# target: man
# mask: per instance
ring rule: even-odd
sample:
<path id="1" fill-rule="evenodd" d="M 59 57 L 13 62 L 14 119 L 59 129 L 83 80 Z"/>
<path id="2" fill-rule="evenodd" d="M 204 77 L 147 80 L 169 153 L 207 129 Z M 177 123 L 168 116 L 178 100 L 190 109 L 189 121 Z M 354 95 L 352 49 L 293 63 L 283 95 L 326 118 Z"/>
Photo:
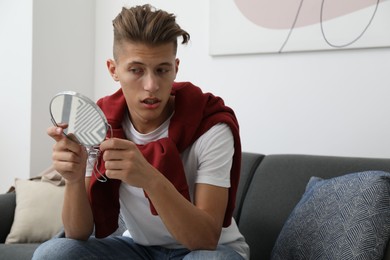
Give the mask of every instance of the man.
<path id="1" fill-rule="evenodd" d="M 63 135 L 61 127 L 50 127 L 47 132 L 56 142 L 53 149 L 53 163 L 55 168 L 66 180 L 63 214 L 63 221 L 66 238 L 53 239 L 41 245 L 34 254 L 34 259 L 212 259 L 249 259 L 249 248 L 232 217 L 239 174 L 241 151 L 237 121 L 232 110 L 224 105 L 221 99 L 210 94 L 206 94 L 190 83 L 174 83 L 180 62 L 176 57 L 177 37 L 182 37 L 183 45 L 189 41 L 190 35 L 179 27 L 173 14 L 145 5 L 122 10 L 114 20 L 114 59 L 107 61 L 108 70 L 114 80 L 120 83 L 121 88 L 116 93 L 97 101 L 113 130 L 113 136 L 104 141 L 100 146 L 102 154 L 96 163 L 108 182 L 103 182 L 93 174 L 93 167 L 87 167 L 87 153 L 84 148 Z M 122 236 L 108 236 L 117 229 L 119 210 L 128 230 Z"/>

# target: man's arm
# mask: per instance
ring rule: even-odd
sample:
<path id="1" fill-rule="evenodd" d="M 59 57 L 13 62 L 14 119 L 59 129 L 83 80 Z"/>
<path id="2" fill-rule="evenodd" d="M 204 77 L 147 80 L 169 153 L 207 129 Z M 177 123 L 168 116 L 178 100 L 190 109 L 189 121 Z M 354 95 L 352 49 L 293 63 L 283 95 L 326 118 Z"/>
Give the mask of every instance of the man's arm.
<path id="1" fill-rule="evenodd" d="M 59 127 L 52 127 L 48 128 L 47 132 L 56 142 L 53 148 L 52 158 L 54 167 L 62 176 L 65 180 L 65 184 L 64 201 L 62 214 L 62 218 L 66 237 L 82 240 L 87 240 L 93 230 L 93 218 L 91 208 L 87 194 L 87 190 L 89 183 L 89 178 L 85 178 L 86 163 L 87 157 L 87 153 L 84 147 L 73 141 L 69 138 L 63 135 L 63 129 L 67 127 L 67 125 Z"/>
<path id="2" fill-rule="evenodd" d="M 228 189 L 206 184 L 197 184 L 195 192 L 195 205 L 185 199 L 163 175 L 159 174 L 155 181 L 145 190 L 152 202 L 160 217 L 171 234 L 181 243 L 190 250 L 204 249 L 205 250 L 214 250 L 217 246 L 221 231 L 227 204 L 228 196 Z"/>
<path id="3" fill-rule="evenodd" d="M 190 250 L 202 249 L 209 250 L 215 249 L 219 241 L 228 200 L 228 192 L 231 163 L 234 151 L 232 135 L 229 131 L 230 136 L 223 135 L 215 139 L 218 133 L 213 133 L 213 138 L 207 139 L 201 146 L 201 153 L 206 154 L 201 159 L 199 171 L 213 178 L 217 175 L 222 178 L 224 183 L 220 185 L 220 177 L 206 185 L 204 182 L 196 184 L 194 191 L 194 204 L 182 196 L 168 179 L 155 168 L 147 162 L 135 144 L 127 140 L 113 138 L 103 142 L 100 147 L 104 152 L 103 157 L 105 164 L 107 177 L 120 180 L 132 186 L 144 189 L 163 222 L 171 234 L 177 241 Z M 226 142 L 229 138 L 227 148 L 219 143 Z M 219 156 L 223 157 L 221 165 L 217 162 Z M 205 180 L 206 176 L 200 176 Z"/>
<path id="4" fill-rule="evenodd" d="M 85 181 L 81 182 L 71 183 L 66 183 L 65 188 L 64 201 L 62 214 L 62 218 L 66 237 L 69 238 L 81 240 L 87 240 L 93 232 L 93 217 L 87 193 L 87 191 L 89 184 L 90 178 L 85 178 Z"/>

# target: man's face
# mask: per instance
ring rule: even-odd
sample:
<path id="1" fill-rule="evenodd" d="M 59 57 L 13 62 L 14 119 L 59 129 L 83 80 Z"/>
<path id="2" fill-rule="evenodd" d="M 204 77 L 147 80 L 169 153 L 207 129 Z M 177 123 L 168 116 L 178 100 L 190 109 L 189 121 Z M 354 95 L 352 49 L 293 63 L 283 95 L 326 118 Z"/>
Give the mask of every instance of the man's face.
<path id="1" fill-rule="evenodd" d="M 139 132 L 144 133 L 152 131 L 162 124 L 170 115 L 173 110 L 173 100 L 170 95 L 173 81 L 175 80 L 179 65 L 179 61 L 176 57 L 174 50 L 174 44 L 170 43 L 156 46 L 150 46 L 138 43 L 125 42 L 120 44 L 116 50 L 116 60 L 108 60 L 107 63 L 108 68 L 114 80 L 119 81 L 125 97 L 133 125 Z"/>

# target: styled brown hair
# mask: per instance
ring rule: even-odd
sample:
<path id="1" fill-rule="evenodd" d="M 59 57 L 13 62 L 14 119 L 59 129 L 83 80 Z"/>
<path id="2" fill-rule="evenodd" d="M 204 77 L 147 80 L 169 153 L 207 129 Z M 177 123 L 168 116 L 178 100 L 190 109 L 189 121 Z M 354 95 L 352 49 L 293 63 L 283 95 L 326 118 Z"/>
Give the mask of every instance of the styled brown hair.
<path id="1" fill-rule="evenodd" d="M 172 42 L 174 45 L 174 49 L 175 55 L 177 50 L 177 38 L 181 36 L 182 38 L 182 44 L 186 44 L 190 40 L 190 35 L 179 26 L 176 22 L 176 16 L 163 10 L 159 10 L 148 4 L 145 5 L 128 8 L 123 7 L 122 10 L 113 21 L 114 33 L 114 58 L 116 58 L 117 48 L 122 42 L 127 42 L 142 43 L 153 46 Z"/>

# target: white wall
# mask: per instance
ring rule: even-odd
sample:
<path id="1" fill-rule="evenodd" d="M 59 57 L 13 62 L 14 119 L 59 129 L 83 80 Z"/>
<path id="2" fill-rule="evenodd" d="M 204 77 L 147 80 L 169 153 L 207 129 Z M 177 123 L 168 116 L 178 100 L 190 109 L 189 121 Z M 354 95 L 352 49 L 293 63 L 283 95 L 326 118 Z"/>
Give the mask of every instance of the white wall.
<path id="1" fill-rule="evenodd" d="M 46 135 L 46 130 L 51 124 L 49 110 L 49 104 L 52 97 L 60 91 L 71 90 L 82 93 L 90 97 L 93 96 L 95 42 L 94 37 L 95 6 L 93 0 L 66 0 L 34 0 L 33 11 L 33 62 L 32 85 L 31 146 L 31 153 L 30 176 L 37 175 L 50 166 L 52 148 L 54 141 Z"/>
<path id="2" fill-rule="evenodd" d="M 390 77 L 388 72 L 390 68 L 390 48 L 379 49 L 297 53 L 212 57 L 208 55 L 209 29 L 209 1 L 148 1 L 159 8 L 176 13 L 179 24 L 191 34 L 191 42 L 188 46 L 179 48 L 178 57 L 182 60 L 177 80 L 190 81 L 205 89 L 223 97 L 226 103 L 236 111 L 240 123 L 243 150 L 268 154 L 273 153 L 300 153 L 349 156 L 382 157 L 390 157 L 390 88 Z M 124 3 L 141 4 L 146 1 L 111 1 L 98 0 L 96 4 L 96 30 L 95 98 L 108 94 L 117 89 L 118 85 L 111 80 L 105 68 L 105 60 L 111 56 L 112 34 L 111 20 L 115 17 Z"/>
<path id="3" fill-rule="evenodd" d="M 0 182 L 0 193 L 5 193 L 13 183 L 15 177 L 26 178 L 29 176 L 30 155 L 30 124 L 31 94 L 32 27 L 32 0 L 21 1 L 7 0 L 0 0 L 0 55 L 1 59 L 0 66 L 0 119 L 1 123 L 0 132 L 0 163 L 1 167 Z M 17 175 L 14 173 L 21 173 Z"/>
<path id="4" fill-rule="evenodd" d="M 49 113 L 49 104 L 51 97 L 59 91 L 68 90 L 77 91 L 92 97 L 94 76 L 94 35 L 95 5 L 93 0 L 32 0 L 17 1 L 11 0 L 0 0 L 0 56 L 3 60 L 0 64 L 0 118 L 1 122 L 0 133 L 0 163 L 2 170 L 0 177 L 0 193 L 5 192 L 14 182 L 15 178 L 27 179 L 40 173 L 50 166 L 53 141 L 46 135 L 46 128 L 51 125 Z"/>

